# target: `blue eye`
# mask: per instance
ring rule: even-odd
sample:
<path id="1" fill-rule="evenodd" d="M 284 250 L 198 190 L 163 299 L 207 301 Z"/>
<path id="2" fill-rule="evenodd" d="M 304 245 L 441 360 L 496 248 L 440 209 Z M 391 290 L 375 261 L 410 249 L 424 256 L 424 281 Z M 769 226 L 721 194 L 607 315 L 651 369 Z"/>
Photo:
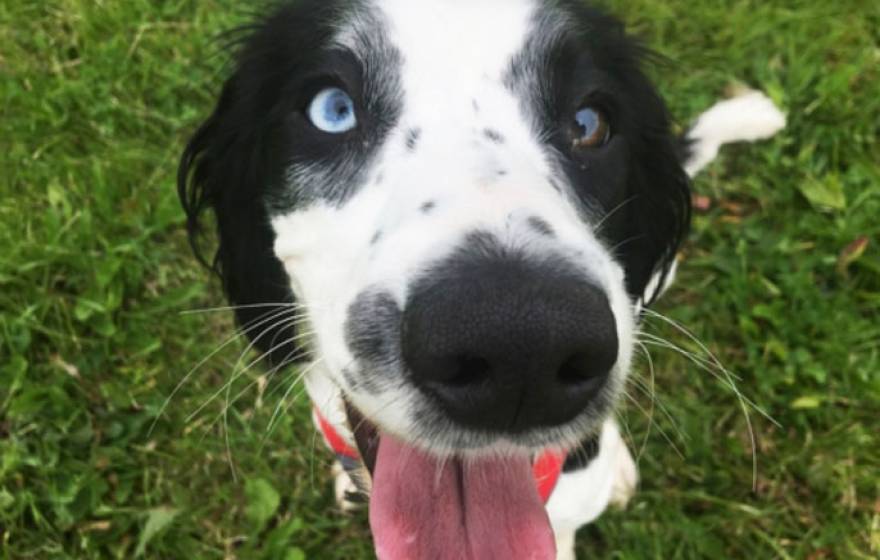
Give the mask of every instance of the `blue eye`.
<path id="1" fill-rule="evenodd" d="M 336 87 L 332 87 L 321 90 L 310 103 L 307 112 L 309 118 L 313 125 L 322 131 L 333 134 L 340 134 L 356 128 L 357 120 L 354 102 L 346 92 Z"/>
<path id="2" fill-rule="evenodd" d="M 610 126 L 606 117 L 600 110 L 588 106 L 581 109 L 575 114 L 576 134 L 572 145 L 577 148 L 587 148 L 598 147 L 608 142 L 611 136 L 611 131 Z"/>

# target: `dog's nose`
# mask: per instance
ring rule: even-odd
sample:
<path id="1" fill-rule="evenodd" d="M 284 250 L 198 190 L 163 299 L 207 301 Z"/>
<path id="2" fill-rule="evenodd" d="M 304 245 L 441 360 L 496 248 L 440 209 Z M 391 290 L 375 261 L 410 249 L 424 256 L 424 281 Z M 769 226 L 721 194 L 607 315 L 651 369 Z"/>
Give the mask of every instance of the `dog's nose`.
<path id="1" fill-rule="evenodd" d="M 615 320 L 606 294 L 560 257 L 531 260 L 522 256 L 481 251 L 462 251 L 431 270 L 411 287 L 404 313 L 402 339 L 404 359 L 416 385 L 436 401 L 454 422 L 470 428 L 505 433 L 519 433 L 534 428 L 557 426 L 576 418 L 599 396 L 617 359 L 618 343 Z"/>

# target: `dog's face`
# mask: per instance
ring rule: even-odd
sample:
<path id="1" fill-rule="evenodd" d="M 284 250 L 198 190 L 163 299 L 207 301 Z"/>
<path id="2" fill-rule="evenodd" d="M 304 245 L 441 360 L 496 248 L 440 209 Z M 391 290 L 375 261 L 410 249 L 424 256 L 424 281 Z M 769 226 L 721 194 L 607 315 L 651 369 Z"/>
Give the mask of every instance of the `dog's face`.
<path id="1" fill-rule="evenodd" d="M 630 366 L 635 316 L 669 268 L 688 222 L 689 192 L 662 102 L 638 67 L 640 51 L 615 21 L 578 3 L 525 0 L 438 1 L 374 0 L 351 2 L 314 0 L 291 3 L 258 25 L 247 39 L 215 113 L 191 141 L 180 175 L 193 228 L 203 207 L 215 209 L 220 240 L 218 263 L 242 324 L 251 325 L 274 310 L 259 305 L 297 301 L 305 322 L 298 335 L 289 322 L 264 322 L 256 344 L 282 361 L 296 355 L 292 342 L 300 336 L 320 366 L 309 375 L 328 376 L 360 419 L 416 447 L 448 455 L 497 448 L 532 450 L 575 443 L 607 417 Z"/>
<path id="2" fill-rule="evenodd" d="M 635 313 L 653 278 L 668 268 L 687 221 L 687 182 L 679 164 L 663 105 L 638 67 L 638 51 L 612 19 L 578 6 L 533 0 L 462 2 L 379 0 L 371 2 L 299 2 L 279 10 L 259 26 L 243 47 L 237 71 L 227 84 L 217 110 L 192 142 L 182 173 L 198 162 L 187 198 L 194 216 L 207 203 L 217 211 L 221 244 L 218 257 L 233 304 L 248 305 L 297 301 L 307 319 L 306 336 L 321 375 L 329 375 L 353 406 L 374 425 L 435 450 L 452 451 L 509 443 L 534 447 L 571 443 L 606 416 L 630 366 Z M 258 344 L 282 358 L 292 356 L 293 328 L 262 329 Z M 239 312 L 244 323 L 266 315 L 266 308 L 250 307 Z"/>

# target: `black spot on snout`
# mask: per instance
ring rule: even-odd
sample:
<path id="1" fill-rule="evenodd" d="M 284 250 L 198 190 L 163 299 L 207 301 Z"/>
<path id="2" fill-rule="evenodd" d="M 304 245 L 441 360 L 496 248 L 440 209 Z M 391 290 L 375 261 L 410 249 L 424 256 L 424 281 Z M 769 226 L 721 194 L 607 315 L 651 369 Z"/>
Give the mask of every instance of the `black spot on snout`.
<path id="1" fill-rule="evenodd" d="M 373 289 L 369 289 L 359 294 L 348 310 L 345 325 L 346 342 L 354 356 L 360 362 L 361 370 L 373 375 L 382 373 L 391 374 L 398 371 L 401 353 L 400 346 L 400 329 L 402 312 L 397 303 L 389 292 Z M 365 389 L 369 388 L 368 380 L 362 379 L 361 381 Z"/>
<path id="2" fill-rule="evenodd" d="M 529 226 L 532 230 L 540 235 L 550 237 L 555 236 L 555 233 L 551 225 L 543 219 L 537 216 L 530 216 L 527 221 Z"/>
<path id="3" fill-rule="evenodd" d="M 375 246 L 381 240 L 383 236 L 383 232 L 381 231 L 377 231 L 373 236 L 370 242 L 371 246 Z"/>
<path id="4" fill-rule="evenodd" d="M 412 128 L 407 131 L 405 138 L 405 144 L 408 151 L 413 152 L 415 151 L 418 145 L 419 141 L 421 137 L 421 128 Z"/>
<path id="5" fill-rule="evenodd" d="M 436 201 L 427 201 L 421 205 L 420 210 L 423 214 L 430 214 L 436 207 Z"/>
<path id="6" fill-rule="evenodd" d="M 488 128 L 483 131 L 484 137 L 496 144 L 504 144 L 505 140 L 504 136 L 498 131 L 494 129 Z"/>

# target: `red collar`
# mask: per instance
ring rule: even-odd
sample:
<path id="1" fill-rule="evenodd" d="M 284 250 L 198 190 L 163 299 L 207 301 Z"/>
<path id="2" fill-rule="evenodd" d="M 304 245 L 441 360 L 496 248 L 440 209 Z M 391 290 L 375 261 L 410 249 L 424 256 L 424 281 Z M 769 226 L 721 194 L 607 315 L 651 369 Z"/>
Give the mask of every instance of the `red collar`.
<path id="1" fill-rule="evenodd" d="M 564 453 L 545 451 L 536 458 L 533 464 L 533 472 L 539 495 L 545 503 L 549 500 L 561 474 L 566 457 Z M 314 413 L 322 433 L 327 444 L 332 450 L 337 455 L 360 462 L 360 456 L 357 450 L 348 444 L 316 408 Z"/>

